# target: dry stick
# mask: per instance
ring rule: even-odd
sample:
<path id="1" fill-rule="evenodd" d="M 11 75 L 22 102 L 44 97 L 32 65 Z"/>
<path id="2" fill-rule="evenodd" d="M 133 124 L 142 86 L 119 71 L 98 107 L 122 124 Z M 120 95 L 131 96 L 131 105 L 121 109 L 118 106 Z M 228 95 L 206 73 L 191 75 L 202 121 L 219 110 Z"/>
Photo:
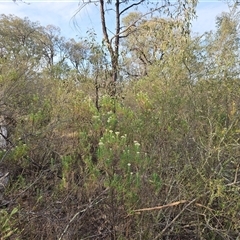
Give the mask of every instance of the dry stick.
<path id="1" fill-rule="evenodd" d="M 79 214 L 82 213 L 86 212 L 87 210 L 91 208 L 95 205 L 96 205 L 100 202 L 106 198 L 100 198 L 100 196 L 104 194 L 107 190 L 108 192 L 108 188 L 104 190 L 96 199 L 89 203 L 89 205 L 84 209 L 76 213 L 75 214 L 70 220 L 68 224 L 66 226 L 61 235 L 58 239 L 58 240 L 62 240 L 64 235 L 67 231 L 70 226 L 70 225 Z"/>
<path id="2" fill-rule="evenodd" d="M 59 240 L 63 239 L 64 234 L 65 234 L 70 226 L 70 225 L 74 220 L 80 213 L 84 213 L 85 212 L 93 206 L 91 202 L 86 208 L 78 212 L 71 218 L 69 222 L 66 226 L 60 237 L 57 239 Z"/>
<path id="3" fill-rule="evenodd" d="M 0 162 L 4 162 L 3 161 L 10 151 L 10 149 L 8 149 L 4 154 L 1 160 L 0 161 Z"/>
<path id="4" fill-rule="evenodd" d="M 206 209 L 211 212 L 213 212 L 213 209 L 210 208 L 199 203 L 195 203 L 195 204 L 197 207 L 201 207 Z"/>
<path id="5" fill-rule="evenodd" d="M 69 222 L 66 226 L 60 237 L 57 239 L 59 240 L 63 239 L 64 234 L 65 234 L 70 226 L 70 225 L 74 220 L 80 213 L 84 213 L 85 212 L 93 206 L 93 205 L 92 201 L 86 208 L 78 212 L 71 218 Z"/>
<path id="6" fill-rule="evenodd" d="M 145 211 L 159 210 L 165 208 L 179 205 L 180 204 L 186 203 L 188 201 L 186 200 L 182 200 L 180 201 L 174 202 L 169 204 L 155 207 L 150 208 L 146 208 L 134 210 L 135 213 L 137 213 Z M 198 199 L 196 198 L 194 199 L 187 204 L 179 213 L 170 223 L 166 225 L 164 229 L 160 232 L 161 233 L 157 235 L 155 239 L 156 239 L 160 238 L 169 227 L 176 221 L 185 210 L 188 206 L 189 206 Z"/>
<path id="7" fill-rule="evenodd" d="M 133 212 L 139 212 L 148 211 L 157 210 L 165 208 L 174 206 L 185 203 L 188 201 L 186 200 L 182 200 L 180 201 L 174 202 L 169 204 L 155 207 L 149 208 L 145 208 L 141 209 L 133 210 Z"/>
<path id="8" fill-rule="evenodd" d="M 236 183 L 237 181 L 238 173 L 240 164 L 238 164 L 236 169 L 235 172 L 234 182 L 232 183 Z"/>
<path id="9" fill-rule="evenodd" d="M 5 178 L 9 175 L 9 172 L 6 173 L 2 176 L 0 178 L 0 187 L 1 187 L 5 188 L 6 186 L 7 185 L 3 183 Z"/>
<path id="10" fill-rule="evenodd" d="M 79 214 L 84 212 L 89 208 L 92 206 L 89 206 L 83 210 L 76 213 L 71 219 L 65 228 L 60 237 L 58 240 L 61 240 L 62 239 L 64 235 L 67 231 L 70 225 Z"/>

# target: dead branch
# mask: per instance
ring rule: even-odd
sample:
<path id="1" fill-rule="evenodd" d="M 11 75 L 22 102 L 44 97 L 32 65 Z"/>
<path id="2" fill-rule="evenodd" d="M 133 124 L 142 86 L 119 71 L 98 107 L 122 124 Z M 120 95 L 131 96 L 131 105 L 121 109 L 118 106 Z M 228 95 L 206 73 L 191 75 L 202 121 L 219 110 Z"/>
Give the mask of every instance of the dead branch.
<path id="1" fill-rule="evenodd" d="M 185 206 L 184 207 L 169 224 L 167 224 L 163 230 L 154 238 L 155 240 L 160 239 L 161 239 L 162 236 L 171 225 L 177 220 L 186 209 L 186 208 L 196 201 L 198 199 L 196 198 L 191 201 Z M 176 205 L 180 204 L 177 202 L 179 204 L 174 204 Z"/>
<path id="2" fill-rule="evenodd" d="M 137 6 L 144 2 L 146 0 L 142 0 L 137 3 L 135 3 L 127 7 L 121 11 L 119 15 L 121 15 L 125 12 L 131 8 L 135 6 Z"/>
<path id="3" fill-rule="evenodd" d="M 106 198 L 107 197 L 101 198 L 101 197 L 107 190 L 108 192 L 108 188 L 104 190 L 97 198 L 90 202 L 86 208 L 74 214 L 74 215 L 70 220 L 64 229 L 62 233 L 58 239 L 58 240 L 62 240 L 64 235 L 65 235 L 67 231 L 70 226 L 70 225 L 80 213 L 84 213 L 89 209 L 96 205 L 100 202 Z M 84 215 L 80 216 L 83 217 L 83 216 Z"/>
<path id="4" fill-rule="evenodd" d="M 162 8 L 166 7 L 166 5 L 162 5 L 164 6 L 159 7 L 148 12 L 144 14 L 136 20 L 131 24 L 128 26 L 122 31 L 120 31 L 111 38 L 110 41 L 107 41 L 107 44 L 112 44 L 113 39 L 118 37 L 127 31 L 133 26 L 135 26 L 136 23 L 142 19 L 142 18 L 151 14 L 154 12 L 158 11 Z"/>
<path id="5" fill-rule="evenodd" d="M 146 211 L 159 210 L 165 208 L 174 206 L 185 203 L 188 201 L 186 200 L 182 200 L 175 202 L 165 205 L 155 207 L 147 208 L 139 209 L 132 211 L 137 213 L 140 212 Z"/>

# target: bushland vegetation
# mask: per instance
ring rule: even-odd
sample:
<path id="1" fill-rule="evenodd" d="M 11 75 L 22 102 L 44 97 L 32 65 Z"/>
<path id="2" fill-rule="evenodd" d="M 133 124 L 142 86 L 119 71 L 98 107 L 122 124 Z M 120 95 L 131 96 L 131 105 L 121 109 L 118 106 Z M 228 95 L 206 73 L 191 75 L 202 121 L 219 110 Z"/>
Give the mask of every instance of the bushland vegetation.
<path id="1" fill-rule="evenodd" d="M 208 32 L 201 35 L 183 32 L 178 22 L 166 18 L 143 16 L 136 24 L 135 19 L 139 19 L 141 12 L 132 12 L 123 19 L 123 24 L 131 24 L 126 38 L 120 39 L 121 58 L 117 66 L 119 74 L 114 97 L 108 93 L 112 75 L 105 46 L 96 42 L 94 33 L 90 31 L 87 39 L 65 39 L 58 28 L 54 26 L 44 27 L 27 19 L 21 19 L 12 15 L 0 15 L 0 113 L 5 119 L 8 131 L 7 146 L 0 150 L 0 164 L 2 169 L 9 172 L 9 181 L 5 188 L 0 210 L 0 239 L 167 239 L 200 239 L 240 239 L 240 125 L 239 14 L 236 7 L 227 12 L 216 18 L 216 31 Z"/>

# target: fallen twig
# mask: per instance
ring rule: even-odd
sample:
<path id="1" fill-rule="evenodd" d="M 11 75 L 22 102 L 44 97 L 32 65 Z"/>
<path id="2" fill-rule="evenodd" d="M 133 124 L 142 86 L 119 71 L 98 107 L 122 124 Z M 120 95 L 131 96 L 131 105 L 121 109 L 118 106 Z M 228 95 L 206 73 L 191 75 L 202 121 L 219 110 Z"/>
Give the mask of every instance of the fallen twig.
<path id="1" fill-rule="evenodd" d="M 188 201 L 186 200 L 182 200 L 168 204 L 160 206 L 153 207 L 149 208 L 145 208 L 141 209 L 133 210 L 133 212 L 139 212 L 148 211 L 157 210 L 165 208 L 174 206 L 185 203 Z"/>
<path id="2" fill-rule="evenodd" d="M 88 206 L 84 209 L 74 214 L 74 215 L 70 220 L 64 229 L 62 233 L 58 239 L 58 240 L 62 240 L 64 235 L 65 235 L 68 230 L 70 226 L 70 225 L 74 220 L 80 213 L 84 213 L 89 209 L 96 205 L 100 202 L 106 198 L 100 198 L 107 190 L 108 192 L 108 188 L 106 189 L 94 200 L 90 202 Z"/>
<path id="3" fill-rule="evenodd" d="M 153 239 L 157 240 L 155 239 L 161 239 L 162 236 L 171 225 L 175 222 L 186 209 L 186 208 L 196 201 L 198 199 L 196 198 L 191 201 L 185 206 L 184 207 L 176 216 L 170 223 L 166 225 L 164 229 Z"/>

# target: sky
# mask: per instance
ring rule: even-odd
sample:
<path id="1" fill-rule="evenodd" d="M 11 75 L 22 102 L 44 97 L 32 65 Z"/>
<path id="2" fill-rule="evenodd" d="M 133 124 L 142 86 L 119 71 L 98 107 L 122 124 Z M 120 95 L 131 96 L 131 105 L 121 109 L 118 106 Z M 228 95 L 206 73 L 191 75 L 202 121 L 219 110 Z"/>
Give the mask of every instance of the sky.
<path id="1" fill-rule="evenodd" d="M 80 6 L 79 1 L 84 2 L 80 0 L 22 0 L 26 2 L 19 2 L 15 3 L 11 0 L 0 0 L 0 14 L 4 14 L 6 15 L 11 14 L 22 18 L 27 17 L 34 22 L 38 21 L 43 26 L 52 25 L 60 27 L 62 35 L 68 39 L 82 37 L 86 36 L 86 32 L 91 29 L 95 29 L 96 33 L 101 35 L 101 28 L 98 7 L 94 3 L 86 5 L 79 13 Z M 227 4 L 221 1 L 213 0 L 200 0 L 197 9 L 197 19 L 192 22 L 192 31 L 200 34 L 206 31 L 213 30 L 215 26 L 215 17 L 224 11 L 228 11 L 228 7 Z"/>

